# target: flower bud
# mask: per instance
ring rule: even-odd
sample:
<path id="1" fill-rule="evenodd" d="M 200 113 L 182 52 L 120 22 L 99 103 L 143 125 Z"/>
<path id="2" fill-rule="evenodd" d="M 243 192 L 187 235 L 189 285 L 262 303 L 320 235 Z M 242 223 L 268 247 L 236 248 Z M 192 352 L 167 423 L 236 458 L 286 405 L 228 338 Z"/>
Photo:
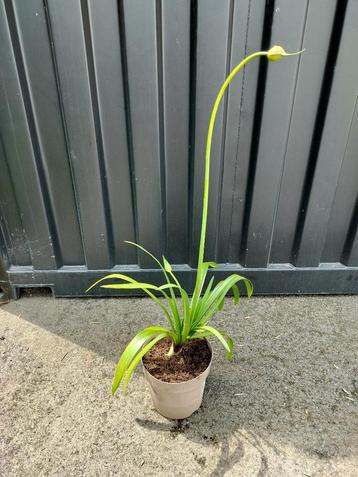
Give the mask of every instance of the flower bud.
<path id="1" fill-rule="evenodd" d="M 305 50 L 304 49 L 298 52 L 294 53 L 286 53 L 284 49 L 280 46 L 278 45 L 274 45 L 267 53 L 267 58 L 271 61 L 277 61 L 281 59 L 286 56 L 292 56 L 297 55 L 303 52 Z"/>

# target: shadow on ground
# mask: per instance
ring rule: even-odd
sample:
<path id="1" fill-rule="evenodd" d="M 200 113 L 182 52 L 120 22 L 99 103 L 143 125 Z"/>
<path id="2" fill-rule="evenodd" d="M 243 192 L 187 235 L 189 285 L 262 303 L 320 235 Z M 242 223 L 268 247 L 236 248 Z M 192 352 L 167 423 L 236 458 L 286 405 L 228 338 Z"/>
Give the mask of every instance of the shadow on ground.
<path id="1" fill-rule="evenodd" d="M 289 446 L 304 452 L 309 457 L 328 460 L 338 456 L 344 458 L 357 453 L 358 357 L 358 297 L 284 297 L 280 298 L 255 298 L 249 302 L 244 299 L 240 311 L 231 305 L 216 319 L 219 326 L 230 330 L 237 345 L 234 363 L 227 363 L 219 346 L 214 346 L 214 365 L 208 381 L 202 408 L 190 418 L 176 422 L 167 421 L 160 417 L 151 419 L 135 418 L 136 425 L 148 431 L 166 433 L 175 440 L 179 435 L 191 441 L 220 449 L 220 455 L 212 476 L 222 476 L 245 457 L 245 442 L 250 443 L 260 455 L 259 477 L 267 476 L 269 467 L 266 449 L 282 457 L 283 448 Z M 25 297 L 1 308 L 95 353 L 114 364 L 125 344 L 139 329 L 161 319 L 154 305 L 146 299 L 98 299 L 94 300 L 38 298 Z M 198 464 L 205 468 L 205 457 L 193 455 Z M 106 376 L 110 385 L 111 373 Z"/>

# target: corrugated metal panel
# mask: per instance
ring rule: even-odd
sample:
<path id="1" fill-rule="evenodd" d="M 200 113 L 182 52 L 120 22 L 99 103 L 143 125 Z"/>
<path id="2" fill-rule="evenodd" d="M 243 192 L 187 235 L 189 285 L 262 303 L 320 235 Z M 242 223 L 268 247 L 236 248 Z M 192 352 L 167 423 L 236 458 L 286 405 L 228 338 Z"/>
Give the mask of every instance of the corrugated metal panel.
<path id="1" fill-rule="evenodd" d="M 278 43 L 293 51 L 306 47 L 305 54 L 273 65 L 264 60 L 251 64 L 236 78 L 222 104 L 214 134 L 207 245 L 207 256 L 220 263 L 217 278 L 238 270 L 254 280 L 256 293 L 358 293 L 358 107 L 358 71 L 354 46 L 358 41 L 358 3 L 353 0 L 282 0 L 258 2 L 251 0 L 205 0 L 169 2 L 157 0 L 27 0 L 3 0 L 0 4 L 0 56 L 1 74 L 0 119 L 0 286 L 5 294 L 16 296 L 18 288 L 29 286 L 51 286 L 55 295 L 82 295 L 88 283 L 108 270 L 120 270 L 146 280 L 160 281 L 160 275 L 150 260 L 122 241 L 136 240 L 157 255 L 166 254 L 189 289 L 193 285 L 200 230 L 204 152 L 208 120 L 215 94 L 228 73 L 245 55 Z"/>

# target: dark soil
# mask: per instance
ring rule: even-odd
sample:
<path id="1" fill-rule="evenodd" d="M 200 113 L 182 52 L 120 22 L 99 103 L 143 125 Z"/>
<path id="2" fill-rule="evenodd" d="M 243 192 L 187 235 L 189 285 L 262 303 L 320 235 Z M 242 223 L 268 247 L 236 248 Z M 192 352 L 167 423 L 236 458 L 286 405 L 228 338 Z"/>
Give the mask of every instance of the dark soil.
<path id="1" fill-rule="evenodd" d="M 156 378 L 162 381 L 174 383 L 187 381 L 196 377 L 206 370 L 211 360 L 211 351 L 205 339 L 194 339 L 184 344 L 173 356 L 169 357 L 167 355 L 171 345 L 171 340 L 168 338 L 164 338 L 157 343 L 143 358 L 143 363 L 148 372 Z"/>

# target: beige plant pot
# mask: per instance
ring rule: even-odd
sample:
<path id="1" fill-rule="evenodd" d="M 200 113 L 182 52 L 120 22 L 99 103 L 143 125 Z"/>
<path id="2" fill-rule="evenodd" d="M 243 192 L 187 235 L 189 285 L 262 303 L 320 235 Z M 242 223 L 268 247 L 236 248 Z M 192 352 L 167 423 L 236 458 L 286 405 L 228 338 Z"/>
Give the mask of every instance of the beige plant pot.
<path id="1" fill-rule="evenodd" d="M 144 375 L 147 380 L 155 409 L 163 416 L 172 419 L 181 419 L 186 418 L 198 410 L 202 402 L 203 394 L 207 377 L 210 371 L 213 355 L 212 348 L 208 342 L 211 353 L 211 359 L 209 364 L 205 371 L 195 378 L 188 381 L 177 383 L 169 383 L 160 380 L 151 375 L 143 364 Z"/>

